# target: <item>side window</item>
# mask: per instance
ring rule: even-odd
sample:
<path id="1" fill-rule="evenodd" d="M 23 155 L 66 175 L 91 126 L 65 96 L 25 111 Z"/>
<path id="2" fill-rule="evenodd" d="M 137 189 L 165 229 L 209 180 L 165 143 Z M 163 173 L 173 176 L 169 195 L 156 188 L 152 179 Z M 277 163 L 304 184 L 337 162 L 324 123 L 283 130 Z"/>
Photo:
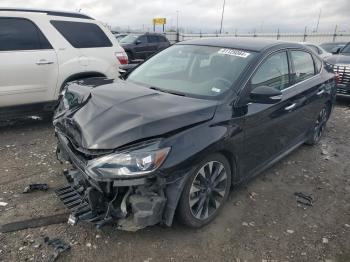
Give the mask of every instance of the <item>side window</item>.
<path id="1" fill-rule="evenodd" d="M 301 51 L 291 51 L 291 57 L 294 64 L 294 71 L 295 69 L 294 79 L 296 83 L 302 81 L 315 75 L 315 70 L 313 60 L 311 54 L 307 52 Z"/>
<path id="2" fill-rule="evenodd" d="M 143 36 L 138 37 L 138 39 L 136 39 L 142 43 L 148 43 L 147 37 L 143 35 Z"/>
<path id="3" fill-rule="evenodd" d="M 277 89 L 282 90 L 290 86 L 289 77 L 289 70 L 287 54 L 286 52 L 282 52 L 272 55 L 265 60 L 254 75 L 251 80 L 251 84 L 253 89 L 259 86 L 269 86 Z"/>
<path id="4" fill-rule="evenodd" d="M 60 33 L 73 47 L 78 48 L 88 48 L 107 47 L 111 47 L 112 43 L 106 35 L 98 25 L 91 23 L 78 22 L 62 21 L 54 20 L 50 22 Z"/>
<path id="5" fill-rule="evenodd" d="M 31 50 L 50 49 L 52 48 L 50 44 L 42 33 L 37 27 L 34 23 L 26 19 L 20 18 L 0 18 L 0 51 L 8 51 Z"/>
<path id="6" fill-rule="evenodd" d="M 152 43 L 156 43 L 160 42 L 158 36 L 153 35 L 149 35 L 151 36 L 148 36 L 149 42 Z"/>

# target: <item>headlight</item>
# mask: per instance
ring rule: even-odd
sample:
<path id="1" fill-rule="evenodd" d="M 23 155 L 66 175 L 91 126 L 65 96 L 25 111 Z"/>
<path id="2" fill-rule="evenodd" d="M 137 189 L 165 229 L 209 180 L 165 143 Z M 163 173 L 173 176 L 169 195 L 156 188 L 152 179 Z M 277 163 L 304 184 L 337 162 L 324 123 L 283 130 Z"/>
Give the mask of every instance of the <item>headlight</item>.
<path id="1" fill-rule="evenodd" d="M 134 148 L 131 150 L 126 151 L 112 154 L 95 159 L 89 162 L 86 169 L 88 173 L 92 173 L 105 178 L 125 178 L 137 176 L 142 176 L 150 173 L 154 171 L 159 168 L 166 158 L 171 148 L 155 148 L 155 144 L 152 145 L 144 147 Z"/>

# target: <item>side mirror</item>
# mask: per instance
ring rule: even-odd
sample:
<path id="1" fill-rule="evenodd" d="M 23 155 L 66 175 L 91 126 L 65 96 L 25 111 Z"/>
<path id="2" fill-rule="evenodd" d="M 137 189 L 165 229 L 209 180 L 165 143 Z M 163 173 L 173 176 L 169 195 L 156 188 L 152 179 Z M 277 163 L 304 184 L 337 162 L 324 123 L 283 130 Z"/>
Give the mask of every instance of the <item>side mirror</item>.
<path id="1" fill-rule="evenodd" d="M 332 49 L 331 52 L 333 54 L 339 54 L 340 53 L 341 47 L 336 47 Z"/>
<path id="2" fill-rule="evenodd" d="M 137 45 L 143 43 L 139 40 L 136 40 L 135 43 Z"/>
<path id="3" fill-rule="evenodd" d="M 250 96 L 250 98 L 251 102 L 265 104 L 273 104 L 278 102 L 282 100 L 282 92 L 272 87 L 266 86 L 259 86 L 251 91 Z"/>

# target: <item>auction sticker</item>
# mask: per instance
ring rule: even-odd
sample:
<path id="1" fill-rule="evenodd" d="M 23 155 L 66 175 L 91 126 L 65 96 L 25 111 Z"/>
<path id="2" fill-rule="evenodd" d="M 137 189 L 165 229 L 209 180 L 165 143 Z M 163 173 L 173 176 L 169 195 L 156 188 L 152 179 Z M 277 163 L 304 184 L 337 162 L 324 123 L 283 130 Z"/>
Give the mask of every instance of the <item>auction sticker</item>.
<path id="1" fill-rule="evenodd" d="M 221 49 L 217 52 L 220 54 L 235 56 L 239 57 L 246 58 L 250 55 L 250 53 L 235 49 L 230 49 L 224 48 L 222 49 Z"/>

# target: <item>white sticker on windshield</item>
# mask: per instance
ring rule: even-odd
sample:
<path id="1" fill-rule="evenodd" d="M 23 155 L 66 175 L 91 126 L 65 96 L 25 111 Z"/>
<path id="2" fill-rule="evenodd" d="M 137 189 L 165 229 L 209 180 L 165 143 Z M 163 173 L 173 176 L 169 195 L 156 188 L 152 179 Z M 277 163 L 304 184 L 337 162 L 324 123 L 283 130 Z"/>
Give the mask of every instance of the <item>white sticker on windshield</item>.
<path id="1" fill-rule="evenodd" d="M 221 91 L 221 89 L 214 87 L 211 89 L 213 92 L 220 93 Z"/>
<path id="2" fill-rule="evenodd" d="M 250 55 L 250 53 L 235 49 L 228 49 L 222 48 L 224 49 L 221 49 L 217 52 L 220 54 L 235 56 L 239 57 L 246 58 Z"/>

